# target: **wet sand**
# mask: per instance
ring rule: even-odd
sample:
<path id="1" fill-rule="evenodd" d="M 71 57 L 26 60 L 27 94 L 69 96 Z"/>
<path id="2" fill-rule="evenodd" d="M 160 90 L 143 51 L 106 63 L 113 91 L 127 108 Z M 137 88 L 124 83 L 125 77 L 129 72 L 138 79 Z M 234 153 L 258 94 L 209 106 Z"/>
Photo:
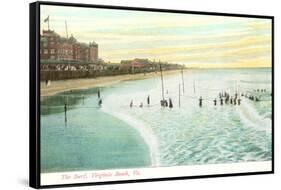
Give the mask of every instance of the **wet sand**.
<path id="1" fill-rule="evenodd" d="M 160 77 L 160 72 L 154 73 L 156 72 L 150 72 L 152 73 L 147 73 L 144 75 L 143 73 L 137 74 L 132 74 L 113 76 L 107 76 L 88 79 L 71 79 L 67 80 L 51 81 L 51 83 L 48 87 L 45 82 L 40 82 L 41 90 L 40 88 L 41 94 L 39 95 L 44 96 L 50 96 L 66 91 L 80 89 L 85 89 L 94 87 L 98 87 L 115 84 L 121 82 L 121 81 L 132 80 L 136 80 L 149 78 L 156 77 Z M 163 71 L 163 76 L 167 75 L 174 74 L 181 72 L 178 70 L 173 70 L 169 71 Z"/>

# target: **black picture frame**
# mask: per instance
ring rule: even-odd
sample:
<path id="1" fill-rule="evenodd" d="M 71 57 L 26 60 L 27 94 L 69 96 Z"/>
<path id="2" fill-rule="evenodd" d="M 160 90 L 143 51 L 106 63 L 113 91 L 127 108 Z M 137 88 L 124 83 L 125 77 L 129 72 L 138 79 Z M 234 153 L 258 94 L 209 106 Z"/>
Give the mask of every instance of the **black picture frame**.
<path id="1" fill-rule="evenodd" d="M 30 122 L 29 135 L 29 185 L 34 188 L 44 188 L 65 187 L 82 186 L 91 185 L 114 184 L 144 182 L 171 180 L 177 180 L 201 178 L 220 177 L 267 174 L 274 174 L 274 16 L 240 14 L 194 11 L 180 10 L 160 9 L 152 8 L 130 7 L 86 4 L 74 3 L 64 3 L 56 2 L 38 1 L 30 4 L 30 17 L 29 19 L 30 23 L 29 27 L 30 35 L 29 33 L 30 45 L 30 61 L 29 66 L 30 70 L 29 87 L 29 124 Z M 73 184 L 53 185 L 42 186 L 40 182 L 40 51 L 40 5 L 52 5 L 70 7 L 77 7 L 98 8 L 124 10 L 157 12 L 172 13 L 193 14 L 200 15 L 212 15 L 230 17 L 258 18 L 271 20 L 272 27 L 271 32 L 272 52 L 271 50 L 272 66 L 272 137 L 272 171 L 239 173 L 219 174 L 210 175 L 192 176 L 172 177 L 152 179 L 127 180 L 121 181 L 115 181 L 97 182 Z"/>

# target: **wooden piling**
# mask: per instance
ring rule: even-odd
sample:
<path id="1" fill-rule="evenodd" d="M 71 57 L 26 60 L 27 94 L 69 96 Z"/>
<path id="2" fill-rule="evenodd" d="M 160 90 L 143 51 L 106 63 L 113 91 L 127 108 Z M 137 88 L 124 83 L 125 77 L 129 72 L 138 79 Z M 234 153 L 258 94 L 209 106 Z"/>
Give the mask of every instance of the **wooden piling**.
<path id="1" fill-rule="evenodd" d="M 193 85 L 194 95 L 196 93 L 195 86 L 195 81 L 193 81 Z"/>
<path id="2" fill-rule="evenodd" d="M 162 89 L 162 100 L 164 100 L 164 85 L 163 78 L 162 67 L 160 62 L 159 60 L 160 68 L 161 77 Z"/>
<path id="3" fill-rule="evenodd" d="M 183 67 L 182 65 L 181 72 L 182 79 L 183 91 L 183 95 L 185 90 L 183 89 L 185 89 L 184 86 L 184 80 L 183 71 Z"/>
<path id="4" fill-rule="evenodd" d="M 181 104 L 181 97 L 180 99 L 181 93 L 180 95 L 181 90 L 180 87 L 181 85 L 179 83 L 179 108 Z"/>
<path id="5" fill-rule="evenodd" d="M 67 126 L 67 106 L 66 102 L 64 106 L 65 118 L 65 126 Z"/>

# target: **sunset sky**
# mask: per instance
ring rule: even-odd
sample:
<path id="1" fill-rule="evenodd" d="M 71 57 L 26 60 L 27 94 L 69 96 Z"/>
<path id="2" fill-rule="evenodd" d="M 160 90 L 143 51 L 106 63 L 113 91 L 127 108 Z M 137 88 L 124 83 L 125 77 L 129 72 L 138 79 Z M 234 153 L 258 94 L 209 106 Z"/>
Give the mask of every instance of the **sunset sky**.
<path id="1" fill-rule="evenodd" d="M 55 31 L 62 36 L 66 36 L 65 25 L 65 19 L 67 22 L 69 35 L 73 34 L 78 41 L 87 43 L 94 41 L 99 44 L 99 57 L 106 61 L 116 62 L 120 62 L 120 60 L 138 58 L 146 58 L 183 64 L 192 67 L 210 68 L 217 67 L 271 67 L 271 19 L 266 19 L 244 18 L 187 14 L 182 14 L 117 10 L 86 8 L 51 6 L 41 5 L 41 29 L 47 29 L 47 23 L 42 22 L 49 14 L 50 18 L 50 29 Z"/>

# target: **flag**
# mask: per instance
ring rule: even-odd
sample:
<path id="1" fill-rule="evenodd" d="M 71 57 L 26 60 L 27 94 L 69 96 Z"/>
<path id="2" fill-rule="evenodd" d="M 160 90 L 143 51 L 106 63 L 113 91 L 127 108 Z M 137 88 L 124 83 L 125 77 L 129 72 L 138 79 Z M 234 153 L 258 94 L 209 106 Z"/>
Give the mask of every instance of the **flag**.
<path id="1" fill-rule="evenodd" d="M 48 17 L 44 19 L 44 22 L 48 22 L 49 20 L 49 14 Z"/>

